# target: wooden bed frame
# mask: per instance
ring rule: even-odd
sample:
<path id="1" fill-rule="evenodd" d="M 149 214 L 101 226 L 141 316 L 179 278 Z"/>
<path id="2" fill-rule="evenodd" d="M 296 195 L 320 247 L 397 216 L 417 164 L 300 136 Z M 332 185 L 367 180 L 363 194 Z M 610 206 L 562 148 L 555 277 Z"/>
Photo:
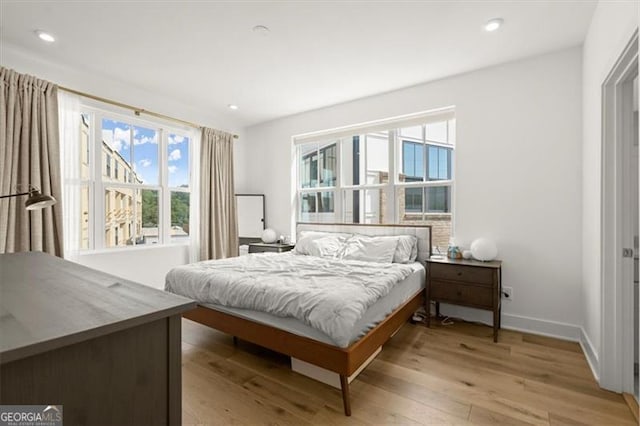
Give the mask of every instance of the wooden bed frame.
<path id="1" fill-rule="evenodd" d="M 364 336 L 346 348 L 342 348 L 301 336 L 267 325 L 225 313 L 200 305 L 195 309 L 183 314 L 183 317 L 224 332 L 241 339 L 298 359 L 339 374 L 345 415 L 350 417 L 351 411 L 348 378 L 381 346 L 402 326 L 425 301 L 424 290 L 420 290 L 406 302 L 397 308 L 381 322 Z M 411 225 L 366 225 L 368 227 L 429 228 L 429 255 L 431 252 L 431 227 Z M 320 226 L 332 225 L 357 226 L 357 224 L 316 224 Z M 298 225 L 317 225 L 306 223 Z"/>

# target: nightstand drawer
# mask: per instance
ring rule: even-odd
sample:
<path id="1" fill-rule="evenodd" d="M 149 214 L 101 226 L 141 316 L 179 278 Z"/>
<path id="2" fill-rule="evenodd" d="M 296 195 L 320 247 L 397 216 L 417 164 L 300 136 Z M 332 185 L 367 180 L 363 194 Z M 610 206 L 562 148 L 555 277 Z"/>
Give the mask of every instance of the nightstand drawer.
<path id="1" fill-rule="evenodd" d="M 430 263 L 429 265 L 431 278 L 436 279 L 451 280 L 469 282 L 480 285 L 484 285 L 489 287 L 493 286 L 494 280 L 494 273 L 493 269 L 489 268 L 471 266 L 439 264 L 437 263 Z"/>
<path id="2" fill-rule="evenodd" d="M 266 252 L 281 253 L 285 252 L 290 251 L 295 247 L 293 244 L 268 243 L 250 243 L 248 253 L 262 253 Z"/>
<path id="3" fill-rule="evenodd" d="M 432 299 L 459 304 L 478 307 L 483 307 L 489 309 L 493 308 L 493 288 L 470 285 L 466 285 L 445 281 L 432 280 L 430 290 Z"/>

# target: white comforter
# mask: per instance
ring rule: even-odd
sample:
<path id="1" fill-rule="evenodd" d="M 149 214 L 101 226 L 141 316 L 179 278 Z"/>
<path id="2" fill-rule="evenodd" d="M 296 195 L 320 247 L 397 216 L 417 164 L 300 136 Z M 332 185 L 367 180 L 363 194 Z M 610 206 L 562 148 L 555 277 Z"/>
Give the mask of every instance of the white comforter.
<path id="1" fill-rule="evenodd" d="M 412 266 L 397 263 L 387 264 L 349 260 L 339 260 L 287 253 L 281 254 L 264 253 L 226 259 L 201 262 L 174 268 L 167 274 L 165 290 L 197 300 L 201 303 L 210 303 L 265 312 L 282 317 L 293 317 L 325 333 L 340 346 L 347 346 L 355 323 L 364 315 L 365 311 L 379 299 L 387 295 L 393 286 L 411 274 Z"/>

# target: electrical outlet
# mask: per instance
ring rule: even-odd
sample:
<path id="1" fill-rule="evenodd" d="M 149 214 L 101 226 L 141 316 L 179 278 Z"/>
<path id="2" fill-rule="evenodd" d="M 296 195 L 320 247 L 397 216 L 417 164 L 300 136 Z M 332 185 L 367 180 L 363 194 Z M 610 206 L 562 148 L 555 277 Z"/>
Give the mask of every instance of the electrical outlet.
<path id="1" fill-rule="evenodd" d="M 511 301 L 513 298 L 513 291 L 512 287 L 502 287 L 502 299 L 507 301 Z"/>

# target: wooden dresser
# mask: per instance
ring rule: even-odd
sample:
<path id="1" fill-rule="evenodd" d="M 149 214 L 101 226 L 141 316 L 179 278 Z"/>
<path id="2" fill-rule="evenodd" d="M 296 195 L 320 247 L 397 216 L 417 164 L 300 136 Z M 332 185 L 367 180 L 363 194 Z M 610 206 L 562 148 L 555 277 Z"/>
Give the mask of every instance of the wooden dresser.
<path id="1" fill-rule="evenodd" d="M 436 315 L 439 316 L 439 302 L 493 311 L 493 338 L 496 343 L 500 326 L 501 308 L 501 261 L 497 260 L 486 262 L 471 260 L 454 260 L 446 258 L 430 258 L 426 263 L 427 272 L 426 295 L 426 306 L 430 306 L 430 301 L 436 301 Z M 427 326 L 430 326 L 430 315 L 427 315 Z"/>
<path id="2" fill-rule="evenodd" d="M 39 252 L 0 254 L 0 405 L 63 405 L 63 423 L 71 425 L 180 425 L 181 419 L 181 314 L 197 306 L 191 300 L 135 283 Z"/>

